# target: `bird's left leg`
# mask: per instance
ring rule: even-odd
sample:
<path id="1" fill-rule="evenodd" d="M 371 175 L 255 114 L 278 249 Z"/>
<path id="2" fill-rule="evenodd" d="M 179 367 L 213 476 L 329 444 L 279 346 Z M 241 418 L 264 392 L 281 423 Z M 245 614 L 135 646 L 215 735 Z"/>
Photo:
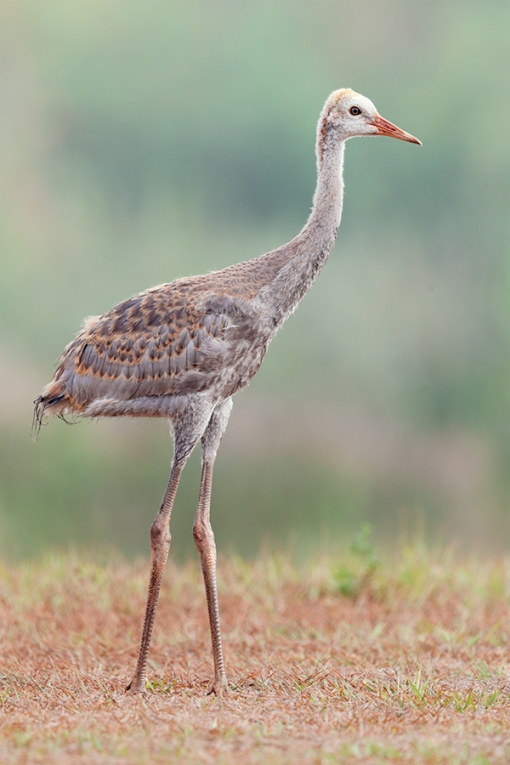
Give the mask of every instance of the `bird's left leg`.
<path id="1" fill-rule="evenodd" d="M 219 445 L 226 428 L 232 407 L 232 399 L 228 399 L 215 408 L 201 441 L 202 447 L 202 473 L 199 498 L 193 529 L 193 535 L 200 557 L 205 586 L 212 643 L 214 667 L 214 680 L 208 692 L 221 696 L 228 688 L 223 656 L 221 637 L 216 578 L 216 549 L 214 536 L 210 521 L 210 504 L 213 466 Z"/>

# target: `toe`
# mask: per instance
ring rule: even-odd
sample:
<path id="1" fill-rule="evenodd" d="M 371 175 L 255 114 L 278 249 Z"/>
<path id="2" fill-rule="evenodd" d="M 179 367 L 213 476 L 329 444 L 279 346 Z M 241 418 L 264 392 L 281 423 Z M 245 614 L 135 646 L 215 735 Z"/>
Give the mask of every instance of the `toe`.
<path id="1" fill-rule="evenodd" d="M 220 698 L 227 694 L 229 690 L 227 680 L 225 676 L 215 679 L 207 691 L 207 695 L 211 695 L 213 694 Z"/>

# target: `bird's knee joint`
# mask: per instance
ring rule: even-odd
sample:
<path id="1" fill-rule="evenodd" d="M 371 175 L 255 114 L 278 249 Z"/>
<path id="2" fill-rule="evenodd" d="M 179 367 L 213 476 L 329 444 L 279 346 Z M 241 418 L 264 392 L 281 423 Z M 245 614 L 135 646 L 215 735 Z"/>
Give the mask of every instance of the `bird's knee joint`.
<path id="1" fill-rule="evenodd" d="M 171 537 L 167 523 L 161 523 L 158 518 L 152 524 L 150 532 L 151 548 L 156 549 L 163 545 L 170 545 Z"/>
<path id="2" fill-rule="evenodd" d="M 202 522 L 195 522 L 193 529 L 193 535 L 195 542 L 196 546 L 200 549 L 205 545 L 209 545 L 214 544 L 214 534 L 210 525 L 206 523 Z"/>

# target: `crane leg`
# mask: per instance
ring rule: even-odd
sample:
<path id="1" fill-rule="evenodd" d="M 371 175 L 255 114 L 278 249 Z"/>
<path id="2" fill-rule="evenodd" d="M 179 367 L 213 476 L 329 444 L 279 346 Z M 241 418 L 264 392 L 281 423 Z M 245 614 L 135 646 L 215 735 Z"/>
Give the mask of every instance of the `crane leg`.
<path id="1" fill-rule="evenodd" d="M 207 428 L 202 438 L 202 472 L 199 499 L 193 529 L 193 535 L 200 557 L 205 586 L 211 635 L 214 667 L 214 680 L 207 693 L 214 693 L 218 696 L 222 696 L 228 689 L 223 656 L 220 625 L 216 578 L 216 549 L 214 536 L 210 521 L 210 506 L 212 479 L 214 462 L 221 438 L 226 428 L 232 407 L 232 402 L 231 398 L 216 408 L 212 415 Z"/>
<path id="2" fill-rule="evenodd" d="M 158 512 L 151 527 L 150 534 L 151 555 L 149 583 L 145 614 L 137 663 L 134 676 L 125 690 L 134 693 L 145 691 L 147 658 L 160 588 L 164 569 L 168 556 L 171 539 L 169 526 L 172 509 L 182 471 L 194 447 L 203 434 L 209 422 L 211 411 L 209 407 L 197 405 L 181 418 L 174 420 L 174 453 L 169 480 Z"/>
<path id="3" fill-rule="evenodd" d="M 147 659 L 158 598 L 164 569 L 168 556 L 171 539 L 169 524 L 172 509 L 183 465 L 173 464 L 167 486 L 160 508 L 152 525 L 150 533 L 151 549 L 150 575 L 145 615 L 135 675 L 125 690 L 136 694 L 145 690 Z"/>

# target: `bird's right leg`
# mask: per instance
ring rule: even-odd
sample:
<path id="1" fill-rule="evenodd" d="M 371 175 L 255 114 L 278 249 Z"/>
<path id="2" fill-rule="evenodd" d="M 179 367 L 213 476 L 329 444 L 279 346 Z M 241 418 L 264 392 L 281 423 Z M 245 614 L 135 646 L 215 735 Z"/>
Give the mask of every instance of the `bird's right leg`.
<path id="1" fill-rule="evenodd" d="M 168 556 L 171 539 L 169 525 L 171 513 L 180 478 L 184 465 L 174 461 L 165 493 L 159 510 L 151 527 L 150 535 L 151 553 L 151 566 L 146 607 L 141 640 L 135 674 L 125 691 L 137 693 L 145 690 L 147 658 L 159 593 L 164 569 Z"/>

